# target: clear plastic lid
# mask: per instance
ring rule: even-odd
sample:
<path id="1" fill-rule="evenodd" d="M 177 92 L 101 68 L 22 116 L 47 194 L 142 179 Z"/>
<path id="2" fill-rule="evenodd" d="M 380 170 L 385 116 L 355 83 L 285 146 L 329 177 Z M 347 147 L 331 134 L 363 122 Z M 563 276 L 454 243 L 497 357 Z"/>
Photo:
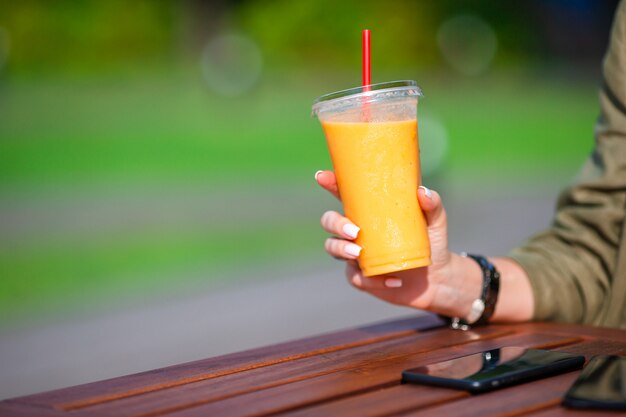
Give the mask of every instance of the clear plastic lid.
<path id="1" fill-rule="evenodd" d="M 320 117 L 320 113 L 331 112 L 338 112 L 346 110 L 356 106 L 361 106 L 365 103 L 375 103 L 388 100 L 403 99 L 409 97 L 419 98 L 423 96 L 422 90 L 418 87 L 416 82 L 412 80 L 401 80 L 374 84 L 366 86 L 361 86 L 327 94 L 321 96 L 315 100 L 312 109 L 313 115 Z"/>

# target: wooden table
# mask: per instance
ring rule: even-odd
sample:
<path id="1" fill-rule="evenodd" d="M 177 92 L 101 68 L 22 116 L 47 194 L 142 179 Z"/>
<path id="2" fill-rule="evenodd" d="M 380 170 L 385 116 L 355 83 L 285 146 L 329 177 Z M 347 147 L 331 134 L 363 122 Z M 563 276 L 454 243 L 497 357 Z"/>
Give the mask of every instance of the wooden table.
<path id="1" fill-rule="evenodd" d="M 457 390 L 400 384 L 400 372 L 405 369 L 480 351 L 510 345 L 552 349 L 591 356 L 597 354 L 626 354 L 626 331 L 564 324 L 537 323 L 514 325 L 492 325 L 465 332 L 445 328 L 438 318 L 429 315 L 412 317 L 348 330 L 112 379 L 8 400 L 0 402 L 0 416 L 114 416 L 131 417 L 166 416 L 170 417 L 195 416 L 385 416 L 392 415 L 415 416 L 548 416 L 617 415 L 610 412 L 576 412 L 560 407 L 560 399 L 578 375 L 577 371 L 476 396 Z"/>

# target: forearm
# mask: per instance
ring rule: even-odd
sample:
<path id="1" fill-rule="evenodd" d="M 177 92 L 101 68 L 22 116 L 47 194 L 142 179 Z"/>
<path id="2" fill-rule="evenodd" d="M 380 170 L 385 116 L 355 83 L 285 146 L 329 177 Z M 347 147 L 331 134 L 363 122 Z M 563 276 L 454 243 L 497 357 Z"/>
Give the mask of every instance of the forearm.
<path id="1" fill-rule="evenodd" d="M 491 258 L 490 260 L 496 267 L 500 273 L 500 290 L 498 300 L 492 321 L 511 321 L 515 322 L 532 320 L 534 310 L 534 297 L 531 284 L 525 271 L 518 263 L 509 258 Z"/>

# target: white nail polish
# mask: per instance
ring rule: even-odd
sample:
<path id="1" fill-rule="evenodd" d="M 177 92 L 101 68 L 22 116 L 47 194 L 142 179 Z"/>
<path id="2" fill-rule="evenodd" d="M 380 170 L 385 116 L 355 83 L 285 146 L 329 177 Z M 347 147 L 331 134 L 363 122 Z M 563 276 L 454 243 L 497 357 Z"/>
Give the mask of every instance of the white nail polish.
<path id="1" fill-rule="evenodd" d="M 352 238 L 356 238 L 360 230 L 360 228 L 353 224 L 349 223 L 348 223 L 344 225 L 342 229 L 344 233 L 348 236 Z"/>
<path id="2" fill-rule="evenodd" d="M 315 174 L 315 179 L 317 182 L 317 178 L 319 174 L 323 172 L 322 170 L 318 170 Z"/>
<path id="3" fill-rule="evenodd" d="M 402 287 L 402 280 L 395 278 L 387 278 L 384 283 L 386 287 L 391 288 L 398 288 Z"/>
<path id="4" fill-rule="evenodd" d="M 420 186 L 419 188 L 422 188 L 424 191 L 426 197 L 430 199 L 432 199 L 432 191 L 428 188 L 424 186 Z"/>
<path id="5" fill-rule="evenodd" d="M 352 243 L 348 243 L 344 248 L 344 250 L 347 254 L 352 256 L 357 257 L 359 256 L 362 249 L 361 247 L 357 245 Z"/>

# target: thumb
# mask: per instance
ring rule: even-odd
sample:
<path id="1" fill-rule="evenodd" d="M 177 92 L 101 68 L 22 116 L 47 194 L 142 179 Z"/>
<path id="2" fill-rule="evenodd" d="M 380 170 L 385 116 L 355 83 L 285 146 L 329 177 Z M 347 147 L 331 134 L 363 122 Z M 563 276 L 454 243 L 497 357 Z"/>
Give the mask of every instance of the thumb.
<path id="1" fill-rule="evenodd" d="M 446 214 L 439 194 L 435 191 L 421 185 L 418 189 L 418 202 L 426 218 L 427 223 L 429 227 L 434 227 L 445 226 L 446 222 Z"/>
<path id="2" fill-rule="evenodd" d="M 325 189 L 338 199 L 341 200 L 339 193 L 339 191 L 335 174 L 331 171 L 320 171 L 315 172 L 315 179 L 321 187 Z"/>

